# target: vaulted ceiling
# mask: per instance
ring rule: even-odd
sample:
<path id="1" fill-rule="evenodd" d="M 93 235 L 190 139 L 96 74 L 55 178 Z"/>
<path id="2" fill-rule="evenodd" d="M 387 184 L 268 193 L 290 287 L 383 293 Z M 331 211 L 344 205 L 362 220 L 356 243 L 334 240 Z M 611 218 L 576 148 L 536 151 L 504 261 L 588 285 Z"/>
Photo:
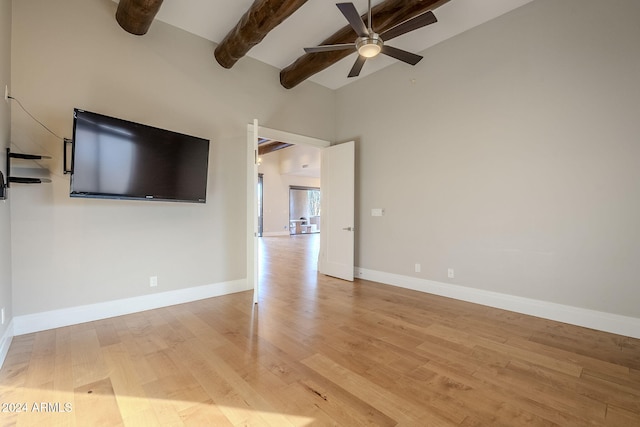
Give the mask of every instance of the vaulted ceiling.
<path id="1" fill-rule="evenodd" d="M 219 45 L 211 59 L 230 69 L 246 55 L 281 69 L 281 84 L 289 89 L 308 79 L 333 90 L 398 62 L 393 58 L 382 55 L 367 61 L 358 78 L 346 78 L 357 54 L 351 50 L 317 54 L 305 54 L 303 48 L 328 43 L 350 43 L 357 37 L 333 1 L 277 0 L 120 0 L 117 16 L 120 25 L 133 34 L 143 35 L 149 28 L 154 18 L 208 39 Z M 439 22 L 403 35 L 393 40 L 394 47 L 418 53 L 440 42 L 532 1 L 531 0 L 373 0 L 373 30 L 380 31 L 376 26 L 393 26 L 413 16 L 432 10 Z M 367 0 L 352 0 L 359 13 L 366 16 Z M 389 13 L 396 16 L 389 19 Z"/>

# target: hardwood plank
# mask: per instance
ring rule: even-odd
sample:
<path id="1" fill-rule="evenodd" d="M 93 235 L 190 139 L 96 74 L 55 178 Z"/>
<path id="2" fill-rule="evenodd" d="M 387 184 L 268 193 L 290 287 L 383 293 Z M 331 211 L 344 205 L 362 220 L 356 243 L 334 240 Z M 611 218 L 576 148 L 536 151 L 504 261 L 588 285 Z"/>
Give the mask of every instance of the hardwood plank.
<path id="1" fill-rule="evenodd" d="M 593 333 L 588 335 L 582 335 L 567 333 L 548 333 L 546 332 L 538 333 L 531 337 L 531 341 L 560 349 L 566 349 L 574 353 L 581 355 L 590 355 L 598 359 L 612 363 L 624 365 L 630 368 L 640 369 L 640 351 L 632 347 L 628 349 L 623 349 L 620 345 L 620 337 L 613 334 L 605 337 L 597 331 L 593 331 Z M 611 348 L 615 348 L 619 351 L 612 352 Z"/>
<path id="2" fill-rule="evenodd" d="M 636 426 L 640 425 L 640 414 L 633 412 L 611 405 L 608 406 L 606 421 L 606 425 L 611 426 Z"/>
<path id="3" fill-rule="evenodd" d="M 625 378 L 629 376 L 630 368 L 622 365 L 609 362 L 596 357 L 595 354 L 589 355 L 584 355 L 573 352 L 567 350 L 538 343 L 534 341 L 520 339 L 516 338 L 509 338 L 508 343 L 522 349 L 528 350 L 554 358 L 579 365 L 583 367 L 583 372 L 590 370 L 596 372 L 601 372 L 610 375 Z"/>
<path id="4" fill-rule="evenodd" d="M 148 414 L 152 408 L 145 397 L 134 397 L 137 396 L 146 396 L 145 391 L 129 354 L 122 343 L 117 343 L 104 349 L 104 354 L 105 362 L 109 370 L 111 382 L 122 417 L 126 424 L 138 419 L 142 416 Z"/>
<path id="5" fill-rule="evenodd" d="M 155 412 L 151 409 L 142 410 L 123 417 L 123 422 L 125 426 L 130 427 L 151 427 L 161 425 L 166 425 L 166 423 L 161 423 Z"/>
<path id="6" fill-rule="evenodd" d="M 304 370 L 308 378 L 301 381 L 295 384 L 296 390 L 307 399 L 311 397 L 313 404 L 329 416 L 337 425 L 354 426 L 393 426 L 397 424 L 396 421 L 386 415 L 377 408 L 368 402 L 361 399 L 320 375 L 316 375 L 310 368 Z"/>
<path id="7" fill-rule="evenodd" d="M 108 378 L 74 388 L 76 406 L 74 408 L 74 414 L 78 425 L 83 426 L 100 425 L 119 426 L 123 424 L 111 382 Z"/>
<path id="8" fill-rule="evenodd" d="M 424 407 L 408 402 L 402 398 L 393 394 L 386 389 L 339 365 L 323 355 L 317 354 L 301 361 L 306 365 L 332 382 L 340 386 L 353 395 L 367 402 L 391 418 L 400 422 L 410 422 L 428 417 L 430 425 L 450 425 L 450 421 L 432 414 L 425 413 Z"/>
<path id="9" fill-rule="evenodd" d="M 121 341 L 117 330 L 114 323 L 98 322 L 95 327 L 97 337 L 100 344 L 103 347 L 119 343 Z"/>
<path id="10" fill-rule="evenodd" d="M 523 362 L 512 362 L 506 367 L 480 370 L 472 375 L 486 385 L 482 388 L 493 388 L 493 394 L 502 395 L 503 399 L 514 402 L 532 412 L 559 425 L 574 425 L 603 424 L 606 405 L 592 398 L 578 394 L 567 393 L 567 388 L 556 373 L 541 367 Z M 570 384 L 575 378 L 566 374 L 563 380 Z M 544 381 L 549 376 L 553 377 L 554 382 L 550 384 Z M 511 394 L 505 394 L 502 390 L 509 390 Z M 532 369 L 528 371 L 523 366 Z M 546 372 L 542 375 L 540 371 Z"/>
<path id="11" fill-rule="evenodd" d="M 576 363 L 559 360 L 556 358 L 518 347 L 510 342 L 505 344 L 482 338 L 466 332 L 456 330 L 439 325 L 432 325 L 427 329 L 433 334 L 438 337 L 452 341 L 461 345 L 466 345 L 472 348 L 478 347 L 496 351 L 503 354 L 510 359 L 516 358 L 531 362 L 560 372 L 578 377 L 582 371 L 582 367 Z"/>
<path id="12" fill-rule="evenodd" d="M 429 383 L 438 377 L 437 373 L 425 369 L 421 370 L 415 369 L 408 373 L 404 373 L 397 369 L 391 366 L 377 366 L 366 372 L 365 378 L 410 402 L 419 406 L 423 406 L 428 405 L 430 412 L 456 425 L 465 420 L 464 407 L 459 400 L 452 399 L 445 393 L 430 387 L 429 390 L 424 391 L 424 385 Z M 421 416 L 417 419 L 424 420 Z M 461 385 L 461 389 L 466 388 Z M 424 419 L 425 422 L 429 420 Z"/>
<path id="13" fill-rule="evenodd" d="M 215 404 L 212 400 L 208 400 L 179 411 L 180 418 L 185 426 L 202 427 L 200 426 L 232 427 L 233 425 L 219 408 Z"/>
<path id="14" fill-rule="evenodd" d="M 467 416 L 472 416 L 470 420 L 465 418 L 462 424 L 473 422 L 485 425 L 584 425 L 581 419 L 573 417 L 567 417 L 555 409 L 545 405 L 543 399 L 532 400 L 530 391 L 519 393 L 514 392 L 517 388 L 501 385 L 496 385 L 478 375 L 479 370 L 472 374 L 462 371 L 458 372 L 449 368 L 447 364 L 431 361 L 421 369 L 415 371 L 413 375 L 425 379 L 430 388 L 454 400 L 462 408 L 458 411 Z"/>
<path id="15" fill-rule="evenodd" d="M 640 392 L 637 386 L 630 387 L 626 385 L 619 384 L 600 378 L 586 374 L 582 376 L 582 382 L 578 385 L 580 392 L 593 397 L 595 399 L 608 404 L 617 406 L 630 411 L 640 414 Z"/>

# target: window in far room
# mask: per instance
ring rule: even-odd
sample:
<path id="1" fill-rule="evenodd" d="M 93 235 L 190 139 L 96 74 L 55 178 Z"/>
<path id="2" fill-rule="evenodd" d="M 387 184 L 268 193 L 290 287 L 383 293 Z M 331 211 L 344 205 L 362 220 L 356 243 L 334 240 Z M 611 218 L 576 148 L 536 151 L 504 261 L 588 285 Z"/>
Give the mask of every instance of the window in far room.
<path id="1" fill-rule="evenodd" d="M 303 234 L 320 233 L 321 196 L 319 188 L 307 187 L 290 186 L 289 197 L 289 210 L 290 230 L 291 234 Z"/>

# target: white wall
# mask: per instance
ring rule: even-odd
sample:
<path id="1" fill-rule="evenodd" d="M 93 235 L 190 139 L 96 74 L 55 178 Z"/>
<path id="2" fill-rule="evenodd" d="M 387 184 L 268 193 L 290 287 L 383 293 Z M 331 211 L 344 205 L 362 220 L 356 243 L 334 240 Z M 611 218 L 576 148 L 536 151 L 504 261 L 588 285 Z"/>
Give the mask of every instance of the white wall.
<path id="1" fill-rule="evenodd" d="M 356 264 L 362 268 L 639 318 L 640 219 L 640 57 L 638 53 L 640 2 L 633 0 L 599 1 L 593 0 L 538 0 L 423 52 L 425 58 L 415 67 L 398 64 L 338 90 L 337 140 L 357 139 L 357 205 L 359 210 Z M 370 217 L 371 208 L 385 208 L 385 217 Z M 455 268 L 455 279 L 447 279 L 447 268 Z M 414 273 L 414 263 L 422 263 L 422 273 Z"/>
<path id="2" fill-rule="evenodd" d="M 0 367 L 3 359 L 3 342 L 2 338 L 8 328 L 13 311 L 12 306 L 11 265 L 10 203 L 10 199 L 0 202 L 0 308 L 5 308 L 5 323 L 0 326 Z M 11 88 L 10 72 L 11 10 L 11 0 L 0 0 L 0 90 L 4 98 L 5 84 Z M 10 139 L 10 107 L 3 97 L 0 101 L 0 168 L 6 180 L 7 173 L 5 169 L 6 157 L 6 149 L 9 145 Z"/>
<path id="3" fill-rule="evenodd" d="M 278 151 L 280 163 L 280 173 L 285 174 L 303 176 L 319 177 L 321 173 L 321 149 L 311 146 L 297 144 Z"/>
<path id="4" fill-rule="evenodd" d="M 285 169 L 289 170 L 296 169 L 291 165 L 299 158 L 298 153 L 309 153 L 309 150 L 320 150 L 312 147 L 305 147 L 301 150 L 296 149 L 301 146 L 294 146 L 261 156 L 262 162 L 258 171 L 264 175 L 263 180 L 264 201 L 263 212 L 263 236 L 289 235 L 289 186 L 295 186 L 320 187 L 320 179 L 316 177 L 311 177 L 282 174 L 283 157 L 285 161 Z M 310 164 L 315 164 L 315 160 L 310 157 Z M 293 152 L 295 156 L 289 156 L 287 151 Z"/>
<path id="5" fill-rule="evenodd" d="M 12 58 L 12 92 L 32 113 L 61 136 L 71 137 L 73 107 L 78 107 L 134 121 L 211 139 L 207 205 L 172 203 L 70 199 L 68 176 L 62 175 L 62 142 L 50 135 L 14 106 L 12 130 L 15 151 L 34 151 L 55 157 L 43 165 L 51 170 L 52 185 L 12 187 L 13 282 L 15 315 L 22 315 L 240 279 L 245 278 L 245 194 L 246 124 L 257 117 L 264 126 L 333 140 L 335 93 L 309 82 L 289 92 L 279 85 L 279 70 L 245 57 L 229 71 L 219 66 L 213 57 L 214 44 L 160 22 L 154 22 L 147 36 L 137 37 L 124 32 L 114 19 L 116 4 L 108 0 L 21 0 L 13 3 Z M 149 289 L 150 275 L 158 275 L 158 288 Z"/>

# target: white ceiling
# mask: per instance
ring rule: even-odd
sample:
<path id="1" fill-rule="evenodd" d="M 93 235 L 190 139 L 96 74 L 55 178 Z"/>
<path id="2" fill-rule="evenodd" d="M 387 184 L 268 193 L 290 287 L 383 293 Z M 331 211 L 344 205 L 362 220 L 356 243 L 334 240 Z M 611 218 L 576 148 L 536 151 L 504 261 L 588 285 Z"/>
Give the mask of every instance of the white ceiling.
<path id="1" fill-rule="evenodd" d="M 249 56 L 280 69 L 284 68 L 304 53 L 303 47 L 317 45 L 348 23 L 335 5 L 338 1 L 324 1 L 308 1 L 291 16 L 267 35 L 262 42 L 247 52 Z M 446 39 L 454 36 L 532 1 L 533 0 L 451 0 L 434 11 L 439 22 L 396 38 L 389 44 L 395 47 L 418 53 Z M 254 0 L 165 0 L 156 18 L 160 20 L 217 43 L 233 28 L 243 14 L 252 4 Z M 355 59 L 354 53 L 309 79 L 333 90 L 397 62 L 393 59 L 382 55 L 367 61 L 359 77 L 353 78 L 346 77 Z M 354 5 L 363 15 L 367 10 L 368 0 L 353 0 Z M 373 7 L 383 0 L 372 0 Z"/>

